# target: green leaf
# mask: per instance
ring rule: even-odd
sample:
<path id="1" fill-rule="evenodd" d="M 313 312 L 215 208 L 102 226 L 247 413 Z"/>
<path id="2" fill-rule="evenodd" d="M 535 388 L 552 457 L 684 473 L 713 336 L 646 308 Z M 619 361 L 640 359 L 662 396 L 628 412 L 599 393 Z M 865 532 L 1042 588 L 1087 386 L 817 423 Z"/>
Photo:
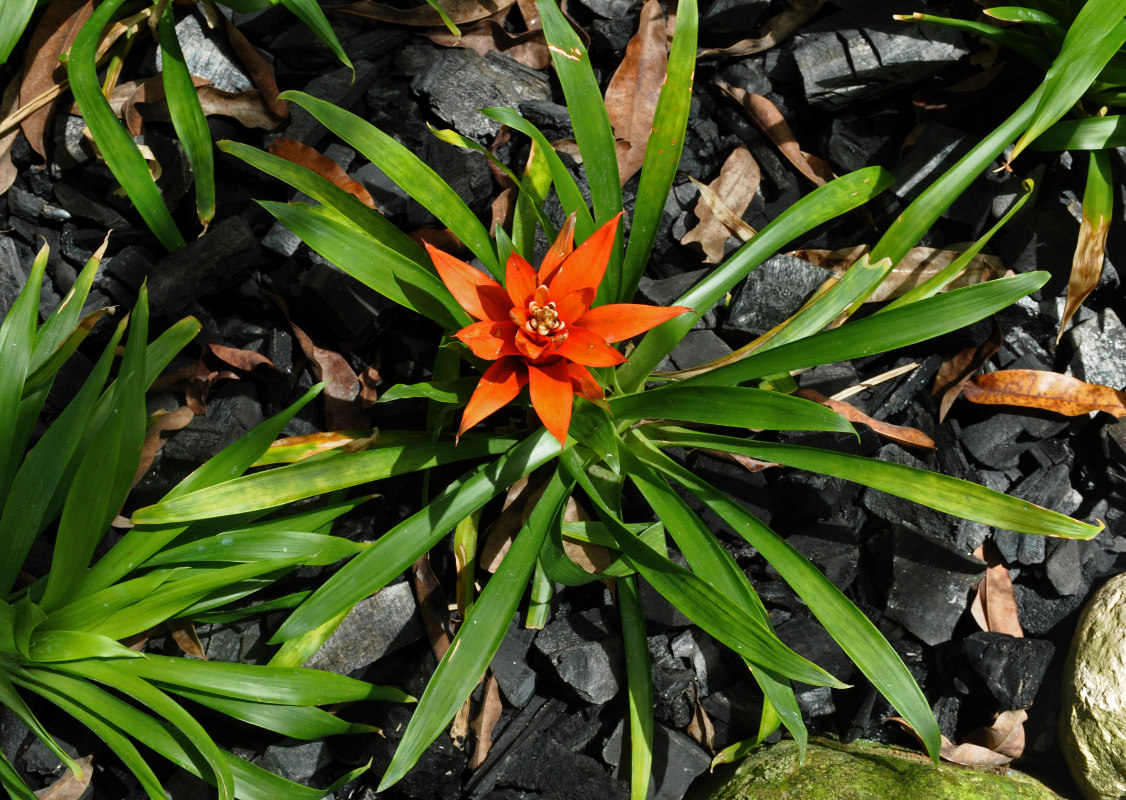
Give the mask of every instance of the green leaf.
<path id="1" fill-rule="evenodd" d="M 389 389 L 380 396 L 379 402 L 388 402 L 404 399 L 423 398 L 442 403 L 461 405 L 467 402 L 479 383 L 479 378 L 473 377 L 466 377 L 453 380 L 424 382 L 413 384 L 397 384 Z"/>
<path id="2" fill-rule="evenodd" d="M 1040 151 L 1087 150 L 1096 150 L 1109 149 L 1126 145 L 1126 116 L 1110 116 L 1058 121 L 1049 127 L 1029 145 L 1029 150 Z"/>
<path id="3" fill-rule="evenodd" d="M 157 32 L 161 56 L 161 74 L 171 122 L 190 164 L 195 185 L 197 215 L 205 230 L 215 215 L 215 173 L 210 131 L 175 31 L 171 4 L 166 6 L 157 23 Z"/>
<path id="4" fill-rule="evenodd" d="M 534 251 L 537 220 L 542 225 L 547 222 L 543 229 L 548 239 L 552 241 L 557 237 L 557 231 L 542 213 L 543 204 L 552 183 L 552 171 L 548 159 L 536 142 L 530 149 L 523 176 L 519 183 L 520 191 L 517 196 L 513 214 L 512 231 L 512 239 L 515 250 L 527 260 L 531 261 Z"/>
<path id="5" fill-rule="evenodd" d="M 916 12 L 910 15 L 892 15 L 897 20 L 936 24 L 955 29 L 967 34 L 977 36 L 994 41 L 1020 54 L 1041 70 L 1047 70 L 1050 62 L 1049 55 L 1042 50 L 1042 45 L 1026 32 L 1009 28 L 1003 28 L 985 23 L 931 15 Z"/>
<path id="6" fill-rule="evenodd" d="M 502 453 L 515 443 L 513 437 L 464 437 L 458 444 L 448 441 L 436 443 L 420 441 L 407 445 L 380 446 L 381 438 L 373 449 L 352 453 L 345 453 L 326 460 L 309 460 L 237 478 L 140 509 L 133 514 L 133 522 L 140 524 L 167 524 L 207 518 L 218 514 L 233 514 L 279 506 L 286 503 L 389 477 L 426 469 L 442 464 Z"/>
<path id="7" fill-rule="evenodd" d="M 469 324 L 471 318 L 453 298 L 449 291 L 434 272 L 373 239 L 367 234 L 325 207 L 299 203 L 282 203 L 260 200 L 261 205 L 298 236 L 310 247 L 342 270 L 385 297 L 433 320 L 446 329 L 454 330 Z"/>
<path id="8" fill-rule="evenodd" d="M 983 13 L 987 16 L 1006 22 L 1059 27 L 1059 21 L 1051 15 L 1037 9 L 1017 6 L 997 6 L 985 9 Z"/>
<path id="9" fill-rule="evenodd" d="M 279 0 L 280 3 L 288 9 L 304 23 L 333 53 L 345 66 L 352 70 L 354 80 L 355 74 L 355 69 L 336 36 L 322 9 L 316 0 Z"/>
<path id="10" fill-rule="evenodd" d="M 0 669 L 0 705 L 6 708 L 21 722 L 58 758 L 61 763 L 77 777 L 81 778 L 83 770 L 77 762 L 72 758 L 58 745 L 50 734 L 42 725 L 8 679 L 4 671 Z"/>
<path id="11" fill-rule="evenodd" d="M 679 385 L 728 385 L 802 368 L 876 354 L 923 341 L 960 328 L 989 316 L 1042 286 L 1050 276 L 1044 272 L 1032 272 L 961 288 L 881 314 L 850 322 L 838 328 L 760 353 L 754 353 L 740 361 L 685 380 Z"/>
<path id="12" fill-rule="evenodd" d="M 1104 67 L 1126 42 L 1126 0 L 1087 0 L 1079 11 L 1069 28 L 1060 51 L 1047 73 L 1035 112 L 1025 131 L 1017 141 L 1008 157 L 1009 162 L 1013 161 L 1028 144 L 1067 113 L 1090 87 Z"/>
<path id="13" fill-rule="evenodd" d="M 629 699 L 630 793 L 631 800 L 645 800 L 648 793 L 653 759 L 654 694 L 645 622 L 637 585 L 632 576 L 617 580 L 616 585 L 626 663 L 627 687 Z"/>
<path id="14" fill-rule="evenodd" d="M 441 221 L 479 258 L 494 278 L 503 284 L 504 276 L 487 230 L 452 188 L 419 158 L 392 138 L 357 116 L 330 103 L 301 92 L 287 91 L 278 97 L 297 103 L 334 133 L 353 147 Z"/>
<path id="15" fill-rule="evenodd" d="M 150 173 L 144 158 L 131 137 L 112 110 L 102 91 L 97 75 L 95 56 L 102 30 L 109 24 L 126 0 L 103 0 L 77 34 L 67 62 L 67 74 L 76 102 L 100 152 L 110 170 L 129 196 L 138 212 L 155 235 L 168 250 L 174 251 L 184 247 L 185 243 L 170 214 Z"/>
<path id="16" fill-rule="evenodd" d="M 60 630 L 56 631 L 38 631 L 32 636 L 30 644 L 30 654 L 33 661 L 42 663 L 72 661 L 86 659 L 133 658 L 142 657 L 142 654 L 126 647 L 115 640 L 98 634 L 71 630 Z"/>
<path id="17" fill-rule="evenodd" d="M 470 610 L 449 648 L 429 681 L 409 724 L 376 791 L 381 792 L 401 779 L 414 765 L 421 755 L 446 727 L 480 680 L 500 645 L 529 579 L 546 532 L 560 511 L 570 491 L 570 485 L 556 471 L 495 572 Z"/>
<path id="18" fill-rule="evenodd" d="M 940 733 L 927 700 L 898 655 L 878 630 L 858 608 L 799 552 L 746 510 L 740 504 L 663 455 L 634 451 L 649 465 L 670 477 L 691 492 L 751 544 L 797 593 L 846 654 L 917 732 L 933 758 L 937 760 L 940 743 Z"/>
<path id="19" fill-rule="evenodd" d="M 319 708 L 309 707 L 281 706 L 254 701 L 238 700 L 184 687 L 166 686 L 167 690 L 234 718 L 278 734 L 304 740 L 313 740 L 332 735 L 367 733 L 380 733 L 379 729 L 372 725 L 347 722 Z"/>
<path id="20" fill-rule="evenodd" d="M 1000 528 L 1027 533 L 1089 540 L 1103 530 L 1103 525 L 1091 525 L 968 481 L 900 464 L 802 446 L 754 441 L 718 435 L 655 426 L 652 438 L 666 445 L 717 449 L 741 454 L 844 479 L 899 496 L 933 509 Z"/>
<path id="21" fill-rule="evenodd" d="M 695 312 L 682 314 L 649 331 L 631 355 L 629 362 L 617 368 L 618 383 L 627 394 L 639 390 L 649 374 L 706 312 L 750 272 L 788 242 L 819 225 L 863 204 L 891 184 L 892 175 L 880 167 L 870 167 L 843 176 L 815 190 L 795 203 L 764 228 L 725 262 L 674 303 L 692 308 Z"/>
<path id="22" fill-rule="evenodd" d="M 0 787 L 5 789 L 13 800 L 40 800 L 26 784 L 4 754 L 0 751 Z"/>
<path id="23" fill-rule="evenodd" d="M 328 207 L 376 240 L 381 248 L 389 248 L 409 260 L 423 266 L 430 264 L 425 249 L 389 221 L 378 211 L 366 205 L 357 198 L 306 167 L 272 154 L 244 144 L 228 140 L 221 140 L 216 144 L 219 149 L 284 182 Z"/>
<path id="24" fill-rule="evenodd" d="M 667 68 L 654 116 L 652 130 L 647 143 L 631 224 L 630 235 L 623 262 L 622 285 L 617 300 L 625 303 L 632 299 L 650 256 L 681 156 L 691 101 L 697 42 L 698 15 L 696 0 L 678 0 L 675 30 L 669 53 Z"/>
<path id="25" fill-rule="evenodd" d="M 640 393 L 615 398 L 610 401 L 610 409 L 615 420 L 664 419 L 763 430 L 803 430 L 832 431 L 855 434 L 855 430 L 848 420 L 825 406 L 808 400 L 771 391 L 739 387 L 715 387 L 701 388 L 674 384 Z"/>
<path id="26" fill-rule="evenodd" d="M 214 536 L 196 540 L 191 543 L 159 552 L 146 562 L 146 566 L 186 563 L 213 562 L 247 562 L 270 559 L 282 555 L 302 558 L 307 565 L 328 565 L 362 552 L 366 545 L 333 536 L 306 532 L 271 530 L 257 531 L 236 529 Z"/>
<path id="27" fill-rule="evenodd" d="M 483 469 L 474 471 L 451 483 L 426 507 L 394 527 L 338 571 L 286 620 L 270 642 L 277 643 L 296 637 L 322 624 L 384 586 L 455 527 L 459 521 L 475 511 L 517 480 L 545 463 L 559 452 L 558 442 L 544 429 L 539 429 L 518 445 Z"/>
<path id="28" fill-rule="evenodd" d="M 5 13 L 0 16 L 0 64 L 5 64 L 13 49 L 20 39 L 30 20 L 31 16 L 37 5 L 36 0 L 15 0 L 5 6 Z"/>

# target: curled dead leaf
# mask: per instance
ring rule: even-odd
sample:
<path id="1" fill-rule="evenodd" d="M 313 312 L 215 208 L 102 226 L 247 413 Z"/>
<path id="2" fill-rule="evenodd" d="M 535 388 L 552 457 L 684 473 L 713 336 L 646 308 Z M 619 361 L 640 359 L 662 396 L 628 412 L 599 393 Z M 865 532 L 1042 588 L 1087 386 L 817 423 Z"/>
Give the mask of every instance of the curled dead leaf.
<path id="1" fill-rule="evenodd" d="M 165 440 L 161 437 L 161 433 L 179 430 L 187 426 L 196 417 L 196 412 L 188 406 L 183 406 L 170 412 L 160 411 L 153 415 L 153 420 L 146 430 L 142 446 L 140 460 L 133 479 L 134 485 L 141 479 L 151 466 L 157 454 L 163 445 Z"/>
<path id="2" fill-rule="evenodd" d="M 1003 342 L 1003 334 L 999 325 L 994 321 L 993 330 L 989 338 L 979 346 L 967 348 L 946 360 L 936 372 L 932 394 L 940 399 L 938 420 L 941 424 L 953 403 L 962 392 L 965 385 L 1000 348 Z"/>
<path id="3" fill-rule="evenodd" d="M 50 785 L 34 792 L 34 796 L 40 800 L 80 800 L 87 792 L 94 773 L 92 766 L 93 760 L 92 754 L 75 760 L 82 773 L 81 778 L 75 776 L 72 772 L 68 771 Z"/>
<path id="4" fill-rule="evenodd" d="M 24 64 L 23 76 L 19 91 L 19 106 L 27 106 L 43 94 L 67 83 L 66 66 L 60 62 L 60 56 L 68 52 L 79 30 L 93 11 L 93 0 L 55 0 L 47 5 L 28 43 Z M 31 148 L 42 157 L 47 158 L 46 143 L 47 128 L 52 117 L 57 95 L 53 97 L 24 119 L 20 125 Z"/>
<path id="5" fill-rule="evenodd" d="M 716 179 L 705 187 L 693 180 L 699 189 L 701 196 L 693 211 L 698 221 L 697 225 L 680 240 L 683 245 L 698 244 L 705 254 L 705 263 L 716 264 L 722 260 L 727 239 L 734 233 L 745 241 L 755 234 L 754 230 L 741 219 L 753 199 L 761 180 L 761 170 L 747 147 L 739 146 L 726 158 Z"/>
<path id="6" fill-rule="evenodd" d="M 471 727 L 475 740 L 473 752 L 468 763 L 468 768 L 472 770 L 478 768 L 484 761 L 492 747 L 492 732 L 500 718 L 503 708 L 499 691 L 499 684 L 494 674 L 490 674 L 484 688 L 484 695 L 479 713 L 472 723 Z"/>
<path id="7" fill-rule="evenodd" d="M 915 428 L 891 424 L 871 417 L 850 404 L 827 397 L 813 389 L 803 389 L 796 392 L 796 396 L 824 405 L 840 414 L 850 421 L 865 424 L 881 436 L 901 444 L 930 449 L 935 447 L 934 440 L 922 431 Z"/>
<path id="8" fill-rule="evenodd" d="M 1103 411 L 1117 418 L 1126 417 L 1126 392 L 1108 386 L 1093 384 L 1062 374 L 1037 370 L 1004 370 L 977 376 L 963 387 L 963 393 L 967 400 L 981 404 L 999 404 L 1039 409 L 1067 416 L 1075 416 L 1095 411 Z"/>
<path id="9" fill-rule="evenodd" d="M 364 186 L 350 177 L 340 165 L 314 148 L 287 137 L 276 137 L 267 150 L 274 155 L 309 169 L 355 197 L 372 209 L 376 209 L 376 205 L 370 194 Z"/>
<path id="10" fill-rule="evenodd" d="M 541 70 L 546 68 L 551 60 L 543 30 L 533 29 L 520 33 L 512 33 L 507 30 L 495 19 L 490 18 L 477 21 L 470 27 L 462 29 L 460 37 L 456 37 L 444 28 L 437 28 L 425 34 L 431 41 L 444 46 L 459 46 L 469 48 L 483 57 L 489 52 L 497 52 L 533 69 Z"/>
<path id="11" fill-rule="evenodd" d="M 977 585 L 970 610 L 973 617 L 983 631 L 1004 633 L 1018 638 L 1023 637 L 1023 630 L 1019 621 L 1018 608 L 1012 582 L 1007 568 L 1001 559 L 1000 553 L 992 542 L 986 542 L 974 551 L 974 555 L 986 562 L 987 566 L 984 576 Z"/>

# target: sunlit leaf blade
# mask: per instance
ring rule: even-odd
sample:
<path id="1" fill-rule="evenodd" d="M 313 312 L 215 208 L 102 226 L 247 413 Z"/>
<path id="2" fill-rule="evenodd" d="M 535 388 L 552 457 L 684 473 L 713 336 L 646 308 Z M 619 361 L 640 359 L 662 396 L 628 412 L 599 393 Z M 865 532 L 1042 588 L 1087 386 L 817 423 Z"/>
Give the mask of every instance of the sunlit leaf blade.
<path id="1" fill-rule="evenodd" d="M 665 355 L 673 348 L 704 314 L 742 279 L 781 247 L 801 234 L 866 202 L 891 184 L 892 175 L 879 167 L 870 167 L 841 177 L 815 190 L 791 206 L 674 304 L 692 308 L 695 313 L 680 315 L 648 332 L 630 356 L 629 362 L 618 368 L 618 380 L 623 389 L 629 392 L 636 391 Z"/>
<path id="2" fill-rule="evenodd" d="M 617 580 L 616 586 L 626 661 L 627 688 L 629 697 L 630 749 L 629 748 L 631 800 L 645 800 L 648 792 L 653 758 L 654 693 L 644 617 L 637 585 L 633 576 Z"/>
<path id="3" fill-rule="evenodd" d="M 372 239 L 369 235 L 337 216 L 328 208 L 298 203 L 287 204 L 270 201 L 260 201 L 261 205 L 301 238 L 307 245 L 345 272 L 387 298 L 429 318 L 448 329 L 458 329 L 472 321 L 433 271 Z"/>
<path id="4" fill-rule="evenodd" d="M 1005 22 L 1023 23 L 1035 25 L 1058 26 L 1059 22 L 1056 18 L 1038 9 L 1016 6 L 996 6 L 984 10 L 985 15 Z"/>
<path id="5" fill-rule="evenodd" d="M 286 620 L 271 641 L 278 643 L 302 634 L 320 625 L 381 588 L 428 550 L 465 518 L 520 478 L 545 463 L 559 451 L 558 442 L 543 428 L 481 470 L 474 471 L 449 485 L 427 506 L 383 535 L 364 551 L 339 570 Z"/>
<path id="6" fill-rule="evenodd" d="M 820 404 L 775 392 L 743 387 L 717 387 L 701 388 L 679 385 L 672 385 L 640 393 L 618 397 L 609 402 L 614 420 L 663 419 L 764 430 L 813 430 L 855 433 L 853 426 L 842 416 Z"/>
<path id="7" fill-rule="evenodd" d="M 97 75 L 95 56 L 100 34 L 126 0 L 104 0 L 96 9 L 76 37 L 67 62 L 67 73 L 74 96 L 96 144 L 111 172 L 125 190 L 139 213 L 149 227 L 168 250 L 179 250 L 185 243 L 170 214 L 150 173 L 144 158 L 129 134 L 115 115 L 103 94 Z"/>
<path id="8" fill-rule="evenodd" d="M 556 472 L 494 574 L 482 591 L 427 685 L 377 790 L 381 792 L 401 779 L 448 724 L 478 683 L 498 649 L 530 577 L 545 534 L 568 496 L 570 486 Z"/>
<path id="9" fill-rule="evenodd" d="M 35 374 L 42 372 L 54 373 L 48 362 L 60 364 L 73 352 L 72 344 L 76 347 L 88 332 L 88 320 L 96 314 L 83 316 L 82 311 L 97 273 L 98 267 L 108 245 L 109 234 L 92 255 L 57 308 L 43 323 L 37 332 L 31 364 L 32 374 L 28 378 L 29 383 L 36 379 Z M 75 338 L 76 329 L 85 329 L 83 336 Z"/>
<path id="10" fill-rule="evenodd" d="M 1126 116 L 1113 116 L 1060 120 L 1049 127 L 1029 145 L 1029 150 L 1046 151 L 1079 150 L 1095 150 L 1110 149 L 1126 145 Z"/>
<path id="11" fill-rule="evenodd" d="M 940 732 L 927 700 L 899 656 L 870 620 L 805 557 L 735 501 L 662 454 L 637 451 L 639 457 L 686 488 L 722 518 L 754 547 L 808 605 L 809 609 L 862 672 L 892 704 L 917 732 L 933 758 L 937 760 L 940 744 Z"/>
<path id="12" fill-rule="evenodd" d="M 166 685 L 166 690 L 201 704 L 239 720 L 282 735 L 305 740 L 312 740 L 332 735 L 366 733 L 378 733 L 379 729 L 371 725 L 347 722 L 319 708 L 307 707 L 282 706 L 254 701 L 238 700 L 206 692 L 174 685 Z"/>
<path id="13" fill-rule="evenodd" d="M 0 64 L 5 63 L 24 31 L 36 6 L 36 0 L 14 0 L 9 4 L 5 4 L 4 14 L 0 16 Z"/>
<path id="14" fill-rule="evenodd" d="M 632 299 L 649 258 L 680 160 L 690 107 L 696 55 L 698 16 L 696 0 L 678 0 L 675 31 L 669 53 L 667 71 L 660 93 L 646 150 L 631 222 L 630 234 L 623 261 L 622 285 L 617 300 L 627 302 Z"/>
<path id="15" fill-rule="evenodd" d="M 1049 279 L 1046 272 L 1032 272 L 961 288 L 885 313 L 847 323 L 838 328 L 760 353 L 755 353 L 738 362 L 685 380 L 680 385 L 728 385 L 802 368 L 870 355 L 917 343 L 963 327 L 986 317 L 1039 288 Z"/>
<path id="16" fill-rule="evenodd" d="M 532 262 L 535 242 L 537 220 L 544 219 L 542 209 L 553 179 L 551 167 L 545 154 L 538 143 L 533 143 L 530 149 L 524 172 L 519 184 L 520 188 L 513 213 L 512 234 L 513 246 L 527 261 Z M 556 238 L 557 230 L 549 222 L 544 229 L 548 239 L 552 241 Z"/>
<path id="17" fill-rule="evenodd" d="M 217 561 L 242 563 L 272 558 L 282 554 L 306 559 L 304 563 L 311 565 L 327 565 L 352 556 L 364 550 L 364 545 L 338 537 L 298 531 L 275 531 L 233 530 L 177 547 L 160 551 L 146 563 L 151 566 L 160 565 Z"/>
<path id="18" fill-rule="evenodd" d="M 37 630 L 32 636 L 30 647 L 31 659 L 38 663 L 73 661 L 84 659 L 111 659 L 143 657 L 141 653 L 131 650 L 113 639 L 94 633 L 71 630 L 50 631 L 41 633 Z"/>
<path id="19" fill-rule="evenodd" d="M 380 396 L 379 402 L 389 402 L 402 399 L 423 398 L 442 403 L 453 404 L 464 404 L 469 400 L 479 381 L 475 376 L 466 378 L 435 382 L 425 382 L 414 384 L 397 384 L 389 389 Z"/>
<path id="20" fill-rule="evenodd" d="M 382 246 L 388 248 L 421 265 L 428 264 L 425 250 L 389 221 L 380 213 L 366 205 L 354 196 L 308 168 L 289 160 L 241 143 L 228 140 L 221 140 L 216 144 L 220 150 L 236 157 L 264 172 L 287 183 L 291 186 L 330 208 L 368 234 Z"/>
<path id="21" fill-rule="evenodd" d="M 602 224 L 622 210 L 622 199 L 614 136 L 606 109 L 586 49 L 554 0 L 540 0 L 537 4 L 554 66 L 564 92 L 570 112 L 577 144 L 583 156 L 584 167 L 590 188 L 596 224 Z M 617 286 L 607 287 L 607 297 L 618 297 Z M 614 278 L 608 270 L 606 280 Z"/>
<path id="22" fill-rule="evenodd" d="M 325 44 L 342 63 L 354 72 L 354 68 L 319 4 L 314 0 L 280 0 L 280 2 L 296 16 Z"/>
<path id="23" fill-rule="evenodd" d="M 1026 533 L 1081 539 L 1092 538 L 1105 528 L 1102 524 L 1092 525 L 968 481 L 900 464 L 802 446 L 754 441 L 684 430 L 662 429 L 651 438 L 682 447 L 700 447 L 723 450 L 837 477 L 890 493 L 943 512 L 996 527 Z"/>
<path id="24" fill-rule="evenodd" d="M 1104 67 L 1126 42 L 1126 0 L 1088 0 L 1082 6 L 1069 28 L 1060 51 L 1047 72 L 1036 110 L 1027 128 L 1015 144 L 1009 156 L 1011 163 L 1028 144 L 1068 112 L 1090 87 Z"/>
<path id="25" fill-rule="evenodd" d="M 420 435 L 417 442 L 409 445 L 379 446 L 369 450 L 343 454 L 327 460 L 304 461 L 238 478 L 182 495 L 136 511 L 132 520 L 138 524 L 158 524 L 177 523 L 214 516 L 217 510 L 231 514 L 276 507 L 289 502 L 439 465 L 503 452 L 512 446 L 515 440 L 509 437 L 464 437 L 458 445 L 451 441 L 431 443 Z"/>
<path id="26" fill-rule="evenodd" d="M 417 156 L 392 138 L 357 116 L 330 103 L 301 92 L 290 91 L 281 93 L 280 97 L 298 104 L 378 167 L 451 230 L 482 262 L 494 277 L 503 283 L 503 274 L 487 230 L 452 188 Z"/>
<path id="27" fill-rule="evenodd" d="M 161 74 L 171 122 L 191 167 L 195 188 L 197 216 L 206 229 L 215 214 L 215 178 L 214 161 L 209 128 L 175 31 L 172 8 L 169 4 L 158 21 L 157 28 L 161 58 Z"/>

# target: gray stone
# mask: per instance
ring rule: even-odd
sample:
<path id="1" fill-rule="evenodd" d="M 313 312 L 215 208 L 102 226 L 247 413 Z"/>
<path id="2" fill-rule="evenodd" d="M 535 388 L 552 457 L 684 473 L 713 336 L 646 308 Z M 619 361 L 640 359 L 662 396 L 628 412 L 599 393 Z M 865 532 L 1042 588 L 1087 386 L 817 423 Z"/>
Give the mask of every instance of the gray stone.
<path id="1" fill-rule="evenodd" d="M 517 708 L 521 708 L 533 696 L 536 680 L 536 674 L 528 665 L 526 661 L 527 652 L 537 633 L 536 630 L 523 627 L 517 618 L 510 626 L 490 664 L 490 668 L 506 700 Z"/>
<path id="2" fill-rule="evenodd" d="M 726 332 L 738 333 L 753 338 L 767 332 L 794 314 L 811 294 L 828 279 L 829 273 L 819 267 L 789 255 L 779 254 L 770 258 L 752 272 L 736 289 L 727 319 L 721 328 Z"/>
<path id="3" fill-rule="evenodd" d="M 1069 466 L 1061 463 L 1051 467 L 1039 469 L 1021 481 L 1009 494 L 1013 496 L 1063 514 L 1073 514 L 1082 503 L 1082 496 L 1070 486 Z M 994 533 L 994 541 L 1007 563 L 1018 562 L 1025 564 L 1043 563 L 1046 552 L 1046 539 L 1042 536 L 998 529 Z"/>
<path id="4" fill-rule="evenodd" d="M 289 780 L 308 785 L 318 769 L 329 764 L 330 755 L 327 751 L 327 744 L 324 740 L 308 741 L 289 741 L 268 746 L 262 755 L 257 761 L 258 765 Z"/>
<path id="5" fill-rule="evenodd" d="M 1111 579 L 1097 592 L 1084 609 L 1079 619 L 1064 672 L 1060 724 L 1060 743 L 1073 777 L 1087 800 L 1117 800 L 1126 795 L 1126 573 Z"/>
<path id="6" fill-rule="evenodd" d="M 346 674 L 366 666 L 387 654 L 421 638 L 425 634 L 418 618 L 415 598 L 408 583 L 402 582 L 386 587 L 357 604 L 333 634 L 303 666 Z"/>
<path id="7" fill-rule="evenodd" d="M 1001 797 L 1011 800 L 1062 800 L 1059 796 L 1034 779 L 1010 769 L 1002 772 L 969 769 L 956 765 L 932 763 L 924 754 L 866 741 L 857 741 L 847 745 L 824 739 L 811 739 L 803 761 L 797 744 L 791 739 L 755 749 L 739 766 L 734 775 L 715 790 L 699 795 L 708 800 L 875 800 L 910 797 L 919 800 L 996 800 Z"/>
<path id="8" fill-rule="evenodd" d="M 60 169 L 65 171 L 81 165 L 95 158 L 95 154 L 91 141 L 85 132 L 86 128 L 84 119 L 77 115 L 67 115 L 63 124 L 56 122 L 54 136 L 55 149 L 54 155 Z"/>
<path id="9" fill-rule="evenodd" d="M 614 697 L 624 683 L 624 661 L 620 636 L 611 626 L 609 613 L 602 609 L 595 609 L 556 620 L 547 625 L 534 641 L 534 648 L 547 659 L 557 677 L 572 689 L 583 702 L 595 704 L 605 703 Z"/>
<path id="10" fill-rule="evenodd" d="M 425 96 L 438 117 L 462 135 L 483 140 L 497 134 L 500 124 L 479 113 L 481 108 L 503 105 L 514 107 L 526 100 L 548 100 L 551 96 L 550 84 L 546 76 L 509 58 L 490 52 L 484 58 L 468 48 L 450 48 L 432 51 L 426 61 L 426 68 L 415 77 L 411 85 L 413 90 Z"/>
<path id="11" fill-rule="evenodd" d="M 1075 377 L 1093 384 L 1106 385 L 1118 389 L 1126 388 L 1126 329 L 1115 313 L 1109 308 L 1100 312 L 1096 317 L 1073 327 L 1064 335 L 1064 339 L 1074 350 L 1067 372 Z"/>
<path id="12" fill-rule="evenodd" d="M 176 34 L 184 54 L 184 59 L 190 73 L 205 78 L 218 89 L 231 92 L 242 92 L 254 88 L 254 84 L 223 46 L 219 45 L 219 37 L 214 34 L 204 32 L 198 18 L 193 14 L 187 14 L 176 23 Z M 156 64 L 159 71 L 162 62 L 160 49 L 156 48 Z"/>
<path id="13" fill-rule="evenodd" d="M 682 370 L 696 367 L 727 356 L 731 354 L 731 348 L 718 336 L 710 330 L 699 329 L 689 331 L 670 353 L 669 358 L 675 369 Z M 661 367 L 659 371 L 665 369 Z"/>

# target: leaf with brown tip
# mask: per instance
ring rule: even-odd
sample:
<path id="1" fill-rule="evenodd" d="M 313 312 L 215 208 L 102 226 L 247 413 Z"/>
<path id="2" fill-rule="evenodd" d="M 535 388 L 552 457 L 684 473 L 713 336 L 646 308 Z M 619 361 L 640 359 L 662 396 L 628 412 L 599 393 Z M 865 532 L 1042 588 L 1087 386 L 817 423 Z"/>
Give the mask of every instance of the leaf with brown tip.
<path id="1" fill-rule="evenodd" d="M 1065 305 L 1057 337 L 1058 342 L 1072 317 L 1097 285 L 1102 273 L 1106 242 L 1113 213 L 1113 180 L 1108 150 L 1091 151 L 1087 181 L 1083 197 L 1081 225 L 1072 264 Z"/>

